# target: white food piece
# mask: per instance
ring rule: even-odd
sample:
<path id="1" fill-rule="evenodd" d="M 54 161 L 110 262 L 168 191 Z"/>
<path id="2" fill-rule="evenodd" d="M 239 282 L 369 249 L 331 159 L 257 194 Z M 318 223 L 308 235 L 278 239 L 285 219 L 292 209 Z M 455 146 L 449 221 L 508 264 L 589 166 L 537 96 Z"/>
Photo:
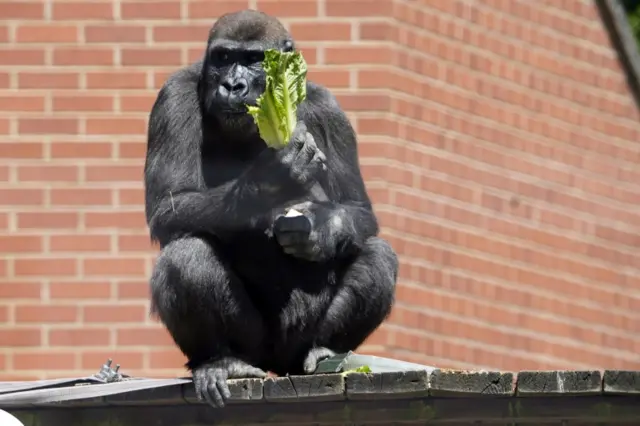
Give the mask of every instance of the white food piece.
<path id="1" fill-rule="evenodd" d="M 304 215 L 300 212 L 294 209 L 290 209 L 286 214 L 285 217 L 296 217 Z"/>

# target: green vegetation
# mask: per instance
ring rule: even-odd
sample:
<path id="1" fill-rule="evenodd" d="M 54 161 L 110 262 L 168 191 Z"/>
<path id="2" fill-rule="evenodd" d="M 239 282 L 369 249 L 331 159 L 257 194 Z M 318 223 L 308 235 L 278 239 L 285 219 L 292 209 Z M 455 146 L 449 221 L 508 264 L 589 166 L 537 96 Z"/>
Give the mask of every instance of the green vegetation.
<path id="1" fill-rule="evenodd" d="M 297 123 L 297 117 L 296 113 L 297 107 L 306 97 L 306 84 L 307 66 L 300 52 L 282 52 L 275 50 L 266 50 L 263 65 L 266 75 L 266 87 L 264 92 L 257 101 L 257 106 L 247 106 L 249 114 L 253 117 L 255 122 L 258 127 L 261 138 L 271 147 L 280 148 L 286 145 L 289 141 Z"/>

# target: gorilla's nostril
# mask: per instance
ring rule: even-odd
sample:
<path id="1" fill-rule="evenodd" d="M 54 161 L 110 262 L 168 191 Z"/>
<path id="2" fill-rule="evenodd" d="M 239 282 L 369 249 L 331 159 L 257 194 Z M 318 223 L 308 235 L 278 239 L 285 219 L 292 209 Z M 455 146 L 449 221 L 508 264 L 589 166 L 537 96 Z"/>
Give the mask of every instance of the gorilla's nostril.
<path id="1" fill-rule="evenodd" d="M 243 94 L 246 90 L 247 89 L 247 85 L 245 81 L 243 80 L 237 80 L 233 81 L 231 80 L 227 80 L 222 83 L 222 85 L 226 90 L 228 92 L 235 95 L 239 94 Z"/>

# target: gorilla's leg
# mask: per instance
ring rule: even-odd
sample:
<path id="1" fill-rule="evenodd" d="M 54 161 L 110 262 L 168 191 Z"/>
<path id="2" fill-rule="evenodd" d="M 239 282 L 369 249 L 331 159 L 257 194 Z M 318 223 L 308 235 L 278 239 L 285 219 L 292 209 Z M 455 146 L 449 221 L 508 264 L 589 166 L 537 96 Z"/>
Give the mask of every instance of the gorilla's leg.
<path id="1" fill-rule="evenodd" d="M 252 367 L 260 360 L 265 331 L 263 321 L 248 296 L 243 285 L 218 256 L 214 245 L 202 239 L 193 237 L 175 240 L 163 248 L 157 260 L 151 279 L 151 292 L 152 308 L 159 316 L 188 360 L 187 366 L 192 372 L 197 396 L 216 406 L 224 406 L 224 400 L 230 396 L 226 382 L 226 378 L 255 377 L 267 376 L 262 370 Z"/>
<path id="2" fill-rule="evenodd" d="M 373 237 L 368 239 L 363 250 L 358 257 L 348 268 L 343 277 L 335 296 L 331 302 L 319 327 L 314 347 L 306 357 L 303 367 L 306 373 L 312 373 L 316 369 L 318 361 L 336 354 L 354 350 L 386 319 L 392 308 L 399 265 L 397 256 L 388 242 L 378 237 Z"/>

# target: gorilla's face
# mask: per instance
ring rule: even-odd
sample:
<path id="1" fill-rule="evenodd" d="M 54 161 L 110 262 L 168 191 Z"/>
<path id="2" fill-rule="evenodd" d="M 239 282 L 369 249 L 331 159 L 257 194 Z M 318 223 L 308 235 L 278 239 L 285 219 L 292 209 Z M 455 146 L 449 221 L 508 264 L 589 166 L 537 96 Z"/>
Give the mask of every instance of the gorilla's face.
<path id="1" fill-rule="evenodd" d="M 203 69 L 204 76 L 203 103 L 207 114 L 214 117 L 225 127 L 232 129 L 246 128 L 244 130 L 249 132 L 256 129 L 252 118 L 247 112 L 246 105 L 256 105 L 257 98 L 263 93 L 266 84 L 265 73 L 262 67 L 262 62 L 264 58 L 264 50 L 261 46 L 251 43 L 227 43 L 217 44 L 213 43 L 208 50 Z"/>
<path id="2" fill-rule="evenodd" d="M 290 51 L 294 49 L 293 42 L 290 38 L 286 37 L 275 43 L 267 43 L 260 41 L 213 40 L 208 47 L 203 67 L 202 91 L 201 95 L 206 115 L 216 119 L 218 123 L 226 129 L 236 133 L 241 130 L 247 135 L 258 132 L 252 117 L 247 112 L 247 105 L 256 105 L 256 101 L 265 90 L 266 78 L 262 65 L 265 50 L 272 48 L 279 48 L 284 51 Z"/>

